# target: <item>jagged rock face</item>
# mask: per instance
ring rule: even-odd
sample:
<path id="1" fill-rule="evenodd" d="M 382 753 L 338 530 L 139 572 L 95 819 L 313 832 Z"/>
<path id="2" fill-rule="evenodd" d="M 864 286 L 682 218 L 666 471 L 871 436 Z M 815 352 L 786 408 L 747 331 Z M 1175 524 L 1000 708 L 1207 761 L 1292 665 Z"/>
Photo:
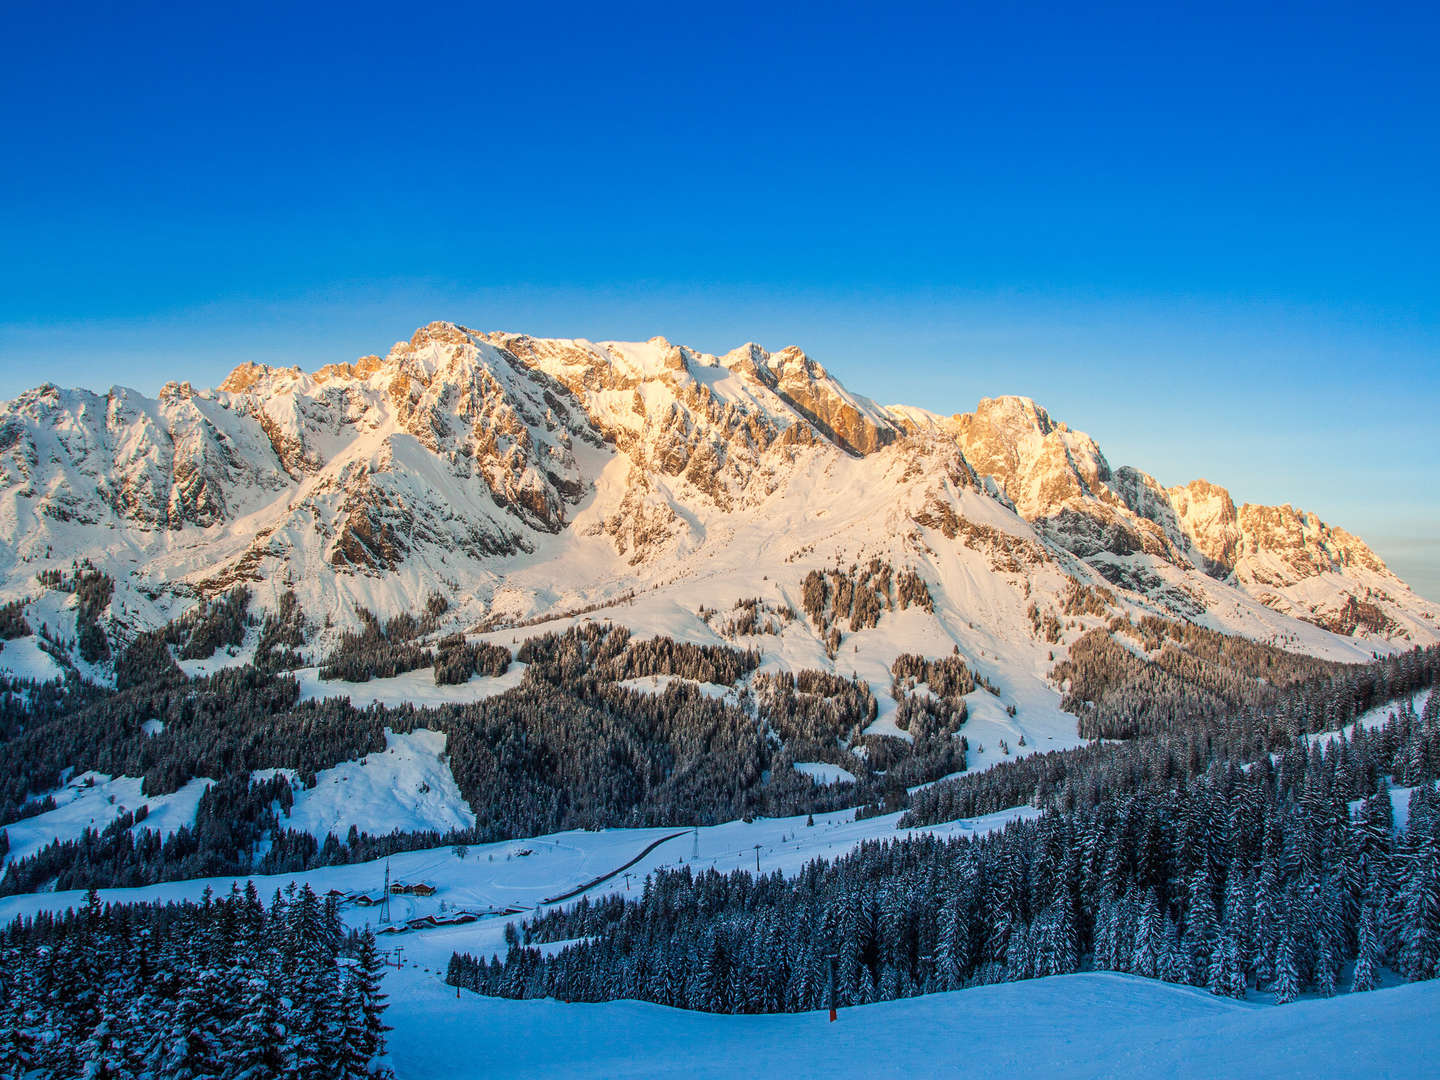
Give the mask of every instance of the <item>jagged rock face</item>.
<path id="1" fill-rule="evenodd" d="M 750 359 L 758 378 L 769 386 L 789 405 L 843 449 L 856 454 L 870 454 L 895 441 L 900 435 L 900 426 L 886 417 L 880 416 L 849 394 L 799 348 L 789 347 L 769 357 L 752 355 Z"/>
<path id="2" fill-rule="evenodd" d="M 660 337 L 641 343 L 541 340 L 522 335 L 490 334 L 483 338 L 521 363 L 551 375 L 579 401 L 592 428 L 629 460 L 623 496 L 590 530 L 611 536 L 617 552 L 634 565 L 679 542 L 698 539 L 686 508 L 698 504 L 729 513 L 755 507 L 774 493 L 798 454 L 839 450 L 852 455 L 865 455 L 894 442 L 902 433 L 898 425 L 874 403 L 847 393 L 824 369 L 793 347 L 772 355 L 752 343 L 719 357 L 677 346 Z"/>
<path id="3" fill-rule="evenodd" d="M 1145 472 L 1127 466 L 1112 471 L 1094 440 L 1057 422 L 1029 399 L 1013 397 L 983 400 L 975 411 L 929 424 L 954 436 L 975 472 L 994 481 L 1050 543 L 1087 561 L 1112 583 L 1152 597 L 1174 613 L 1190 617 L 1203 610 L 1189 590 L 1177 591 L 1158 568 L 1163 564 L 1183 571 L 1192 569 L 1243 588 L 1269 606 L 1345 634 L 1363 630 L 1383 636 L 1396 625 L 1375 602 L 1390 602 L 1398 581 L 1363 542 L 1301 510 L 1247 504 L 1238 508 L 1226 489 L 1204 480 L 1166 489 Z M 1303 586 L 1326 574 L 1333 579 L 1324 588 L 1331 594 L 1316 601 Z M 1136 555 L 1154 561 L 1151 567 L 1136 565 Z M 911 415 L 910 427 L 926 424 L 925 418 Z"/>
<path id="4" fill-rule="evenodd" d="M 547 340 L 433 322 L 387 352 L 315 371 L 242 364 L 213 392 L 169 383 L 154 400 L 121 388 L 102 395 L 43 386 L 0 406 L 0 587 L 19 596 L 43 567 L 87 556 L 135 579 L 128 603 L 216 592 L 240 581 L 293 585 L 339 620 L 356 604 L 404 610 L 438 589 L 482 612 L 534 555 L 608 567 L 618 590 L 642 588 L 648 574 L 676 582 L 703 573 L 708 551 L 738 532 L 764 537 L 776 502 L 799 500 L 842 558 L 864 546 L 921 552 L 963 546 L 1018 589 L 1034 574 L 1101 577 L 1151 609 L 1200 617 L 1232 588 L 1276 610 L 1345 634 L 1396 637 L 1435 619 L 1357 538 L 1290 507 L 1236 506 L 1224 489 L 1201 480 L 1168 490 L 1137 468 L 1112 469 L 1097 444 L 1024 397 L 987 398 L 971 413 L 945 417 L 911 407 L 883 407 L 849 392 L 798 347 L 770 353 L 753 343 L 716 357 L 656 338 L 642 343 Z M 861 541 L 846 540 L 851 503 L 884 491 Z M 548 586 L 531 583 L 530 611 Z"/>
<path id="5" fill-rule="evenodd" d="M 1161 522 L 1130 510 L 1125 493 L 1133 489 L 1136 495 L 1149 495 L 1146 478 L 1130 469 L 1115 475 L 1094 439 L 1054 421 L 1046 411 L 1028 398 L 1012 396 L 982 400 L 973 413 L 956 415 L 940 425 L 957 440 L 974 471 L 993 480 L 1019 513 L 1056 544 L 1084 559 L 1106 555 L 1125 556 L 1140 553 L 1174 562 L 1178 555 Z"/>
<path id="6" fill-rule="evenodd" d="M 1212 575 L 1223 576 L 1233 571 L 1240 544 L 1240 532 L 1235 504 L 1226 490 L 1203 479 L 1197 479 L 1189 484 L 1167 490 L 1173 514 L 1180 528 L 1204 561 L 1202 565 Z"/>
<path id="7" fill-rule="evenodd" d="M 956 415 L 948 425 L 973 468 L 980 474 L 994 477 L 1022 515 L 1031 520 L 1053 515 L 1063 507 L 1098 498 L 1106 502 L 1110 466 L 1092 439 L 1053 422 L 1048 413 L 1028 398 L 1009 396 L 982 400 L 973 413 Z"/>
<path id="8" fill-rule="evenodd" d="M 1240 534 L 1240 562 L 1250 580 L 1265 584 L 1253 556 L 1265 555 L 1281 563 L 1293 576 L 1302 578 L 1358 566 L 1375 573 L 1387 572 L 1385 566 L 1362 541 L 1343 530 L 1329 526 L 1312 514 L 1296 510 L 1288 505 L 1272 507 L 1244 503 L 1237 515 Z"/>
<path id="9" fill-rule="evenodd" d="M 778 443 L 786 427 L 785 420 L 745 399 L 742 393 L 716 389 L 727 373 L 713 359 L 673 345 L 661 338 L 637 344 L 539 340 L 522 335 L 494 335 L 486 339 L 520 362 L 550 375 L 568 390 L 583 410 L 591 427 L 636 465 L 635 482 L 647 474 L 686 480 L 696 491 L 720 506 L 729 506 L 746 491 L 766 452 Z"/>
<path id="10" fill-rule="evenodd" d="M 767 449 L 828 441 L 852 454 L 868 454 L 896 440 L 901 428 L 874 403 L 847 393 L 824 369 L 795 347 L 772 355 L 750 343 L 719 358 L 674 345 L 660 337 L 641 343 L 538 340 L 523 335 L 491 334 L 485 339 L 560 380 L 584 406 L 593 426 L 638 464 L 672 476 L 690 475 L 718 501 L 747 484 Z"/>
<path id="11" fill-rule="evenodd" d="M 376 572 L 396 568 L 416 546 L 453 547 L 476 558 L 530 550 L 528 531 L 556 533 L 566 525 L 567 511 L 588 489 L 574 454 L 575 440 L 599 443 L 573 399 L 550 378 L 450 323 L 437 323 L 418 330 L 409 341 L 398 343 L 386 358 L 366 357 L 352 365 L 330 365 L 313 375 L 246 366 L 221 384 L 231 408 L 256 420 L 288 474 L 304 481 L 293 510 L 326 523 L 330 565 Z M 457 518 L 446 489 L 454 487 L 472 503 L 472 514 Z"/>
<path id="12" fill-rule="evenodd" d="M 208 527 L 227 520 L 244 501 L 235 492 L 276 491 L 284 482 L 264 439 L 211 398 L 194 392 L 187 384 L 168 384 L 156 400 L 120 387 L 103 395 L 44 386 L 0 407 L 0 489 L 14 504 L 16 523 L 37 514 L 56 521 L 94 526 L 112 518 L 130 527 L 146 530 L 178 530 L 186 526 Z M 18 529 L 5 539 L 18 543 L 23 539 Z"/>

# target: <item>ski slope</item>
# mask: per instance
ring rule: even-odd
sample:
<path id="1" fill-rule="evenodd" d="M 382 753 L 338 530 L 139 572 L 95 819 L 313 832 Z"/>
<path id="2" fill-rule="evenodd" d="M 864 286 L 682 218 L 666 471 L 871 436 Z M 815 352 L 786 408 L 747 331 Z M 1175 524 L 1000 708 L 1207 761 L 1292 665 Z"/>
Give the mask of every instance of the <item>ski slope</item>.
<path id="1" fill-rule="evenodd" d="M 1425 1075 L 1425 1062 L 1440 1051 L 1440 983 L 1430 982 L 1280 1007 L 1226 1000 L 1195 989 L 1114 973 L 1090 973 L 990 986 L 845 1009 L 833 1025 L 823 1013 L 729 1016 L 689 1012 L 638 1002 L 582 1004 L 476 998 L 406 972 L 390 975 L 390 1061 L 399 1080 L 490 1078 L 497 1080 L 662 1080 L 732 1080 L 736 1077 L 771 1076 L 794 1080 L 918 1080 L 931 1077 L 982 1077 L 986 1080 L 1026 1080 L 1044 1077 L 1084 1080 L 1143 1077 L 1147 1080 L 1317 1080 L 1360 1080 Z"/>
<path id="2" fill-rule="evenodd" d="M 391 906 L 396 921 L 460 908 L 482 912 L 511 908 L 529 912 L 629 862 L 647 846 L 678 831 L 673 827 L 564 832 L 480 845 L 434 848 L 395 855 L 387 860 L 252 878 L 264 896 L 291 883 L 309 883 L 316 891 L 379 892 L 388 862 L 392 880 L 431 883 L 437 890 L 432 897 L 395 896 Z M 757 853 L 762 871 L 794 874 L 815 858 L 837 858 L 868 840 L 927 834 L 943 837 L 982 834 L 1040 813 L 1028 805 L 981 817 L 897 831 L 898 813 L 856 821 L 854 809 L 814 815 L 812 827 L 805 816 L 732 822 L 690 830 L 661 844 L 629 869 L 630 879 L 618 876 L 580 894 L 595 897 L 638 888 L 645 875 L 665 867 L 692 866 L 724 872 L 756 868 Z M 504 920 L 491 919 L 464 926 L 403 934 L 405 944 L 437 962 L 447 961 L 452 949 L 503 951 Z M 224 893 L 243 878 L 222 877 L 165 883 L 141 888 L 100 890 L 105 901 L 198 899 L 207 888 Z M 0 899 L 0 926 L 21 915 L 64 909 L 84 901 L 80 891 L 19 895 Z M 375 910 L 347 905 L 340 913 L 350 927 L 376 926 Z"/>

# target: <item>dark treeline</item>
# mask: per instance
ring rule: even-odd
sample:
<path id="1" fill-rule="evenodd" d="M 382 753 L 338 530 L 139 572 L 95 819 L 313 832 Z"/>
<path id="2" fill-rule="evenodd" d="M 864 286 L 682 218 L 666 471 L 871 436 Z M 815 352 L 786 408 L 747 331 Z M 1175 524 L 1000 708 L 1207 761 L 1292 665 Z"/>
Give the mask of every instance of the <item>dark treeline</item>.
<path id="1" fill-rule="evenodd" d="M 1116 739 L 1185 728 L 1197 719 L 1218 718 L 1274 706 L 1294 684 L 1345 674 L 1356 667 L 1326 661 L 1183 622 L 1144 615 L 1137 624 L 1122 618 L 1113 619 L 1107 629 L 1091 629 L 1071 645 L 1067 657 L 1054 667 L 1050 676 L 1066 689 L 1060 706 L 1078 716 L 1081 737 Z M 1119 641 L 1122 636 L 1147 655 L 1143 658 Z"/>
<path id="2" fill-rule="evenodd" d="M 334 910 L 307 887 L 264 904 L 251 886 L 219 900 L 207 896 L 204 903 L 101 905 L 94 893 L 81 910 L 18 920 L 0 932 L 0 1076 L 19 1077 L 185 1078 L 351 1080 L 389 1074 L 376 1063 L 385 1046 L 379 957 L 369 932 L 346 939 Z"/>
<path id="3" fill-rule="evenodd" d="M 841 744 L 852 744 L 861 738 L 861 731 L 877 717 L 878 704 L 868 683 L 825 672 L 807 669 L 795 673 L 781 672 L 762 674 L 753 681 L 753 690 L 762 714 L 780 738 L 795 747 L 797 753 L 814 756 L 809 760 L 828 760 L 841 751 Z M 845 759 L 835 756 L 837 764 Z"/>
<path id="4" fill-rule="evenodd" d="M 387 678 L 413 670 L 432 666 L 435 662 L 434 650 L 414 640 L 434 629 L 435 615 L 427 611 L 420 619 L 407 612 L 396 615 L 382 625 L 374 614 L 358 606 L 355 612 L 361 623 L 359 630 L 343 632 L 333 652 L 320 665 L 319 674 L 321 679 L 364 682 L 374 678 Z"/>
<path id="5" fill-rule="evenodd" d="M 897 702 L 896 725 L 914 736 L 916 740 L 930 742 L 947 739 L 956 734 L 968 717 L 968 706 L 963 697 L 976 689 L 977 681 L 957 651 L 950 656 L 930 660 L 915 654 L 901 654 L 893 663 L 891 693 Z M 919 684 L 924 684 L 930 693 L 915 693 Z M 919 747 L 917 753 L 923 755 L 926 748 Z M 957 770 L 964 769 L 963 756 Z"/>
<path id="6" fill-rule="evenodd" d="M 0 604 L 0 642 L 29 635 L 33 632 L 24 615 L 25 602 L 21 599 Z"/>
<path id="7" fill-rule="evenodd" d="M 627 633 L 592 623 L 522 645 L 530 665 L 519 687 L 495 698 L 439 708 L 355 708 L 344 698 L 299 703 L 296 679 L 241 665 L 198 680 L 164 678 L 76 705 L 20 714 L 0 762 L 0 786 L 11 818 L 43 808 L 33 798 L 58 787 L 65 769 L 143 777 L 146 796 L 169 794 L 197 776 L 217 781 L 201 801 L 195 823 L 164 839 L 132 817 L 10 863 L 0 885 L 3 892 L 141 884 L 192 876 L 291 871 L 352 861 L 443 842 L 484 842 L 569 828 L 718 822 L 746 816 L 822 812 L 860 803 L 877 808 L 903 806 L 905 776 L 929 779 L 963 766 L 963 741 L 951 740 L 920 765 L 903 740 L 863 737 L 869 759 L 847 754 L 830 737 L 821 758 L 796 725 L 798 716 L 827 716 L 824 732 L 849 735 L 875 715 L 868 686 L 818 672 L 801 673 L 797 688 L 762 705 L 758 721 L 744 690 L 739 702 L 714 699 L 689 682 L 676 682 L 659 694 L 626 689 L 614 680 L 643 672 L 709 681 L 736 678 L 755 667 L 754 652 L 660 641 L 631 642 Z M 283 813 L 294 793 L 283 778 L 252 785 L 253 773 L 283 768 L 309 786 L 319 771 L 384 749 L 386 728 L 401 733 L 425 727 L 446 732 L 450 769 L 478 824 L 457 834 L 354 835 L 321 841 L 287 830 Z M 858 777 L 855 785 L 820 786 L 790 766 L 812 760 L 834 760 Z"/>
<path id="8" fill-rule="evenodd" d="M 247 628 L 250 624 L 247 615 L 250 593 L 248 588 L 238 584 L 228 592 L 206 602 L 169 624 L 166 629 L 167 640 L 176 647 L 180 659 L 208 659 L 221 647 L 238 647 L 242 642 Z"/>
<path id="9" fill-rule="evenodd" d="M 267 613 L 262 623 L 253 664 L 259 671 L 270 672 L 293 670 L 304 665 L 304 659 L 299 650 L 304 646 L 306 638 L 306 622 L 300 605 L 294 593 L 287 589 L 280 597 L 276 610 Z"/>
<path id="10" fill-rule="evenodd" d="M 269 767 L 293 768 L 305 776 L 355 756 L 384 749 L 382 728 L 349 723 L 349 710 L 297 707 L 299 687 L 294 677 L 267 675 L 248 665 L 226 669 L 200 679 L 149 682 L 117 693 L 64 695 L 24 711 L 0 758 L 0 791 L 11 806 L 58 787 L 65 769 L 144 777 L 146 795 L 169 794 L 194 777 L 218 779 Z M 155 719 L 164 725 L 159 734 L 147 735 L 145 725 Z"/>
<path id="11" fill-rule="evenodd" d="M 823 636 L 830 654 L 834 655 L 842 639 L 840 624 L 844 621 L 850 630 L 857 631 L 877 626 L 882 613 L 914 606 L 933 612 L 933 602 L 925 582 L 913 568 L 905 568 L 897 573 L 893 565 L 873 557 L 865 566 L 852 564 L 848 570 L 810 571 L 802 581 L 802 606 L 818 633 Z"/>
<path id="12" fill-rule="evenodd" d="M 774 732 L 790 750 L 793 760 L 832 763 L 858 775 L 861 789 L 851 797 L 865 815 L 900 809 L 908 804 L 907 786 L 923 783 L 965 769 L 966 740 L 953 737 L 964 719 L 963 701 L 959 709 L 919 697 L 902 702 L 896 719 L 907 723 L 914 742 L 886 735 L 864 734 L 864 729 L 877 718 L 878 704 L 868 682 L 810 669 L 794 672 L 763 673 L 753 680 L 757 710 L 768 731 Z"/>
<path id="13" fill-rule="evenodd" d="M 729 686 L 758 666 L 761 655 L 754 649 L 741 650 L 724 646 L 683 643 L 667 637 L 632 640 L 629 629 L 607 623 L 587 622 L 564 632 L 552 632 L 525 640 L 517 654 L 517 659 L 536 668 L 536 674 L 554 684 L 563 686 L 584 680 L 616 681 L 653 676 L 671 676 Z"/>
<path id="14" fill-rule="evenodd" d="M 462 634 L 455 633 L 442 638 L 437 645 L 434 679 L 437 685 L 462 684 L 475 675 L 496 677 L 505 674 L 511 663 L 511 650 L 505 646 L 488 643 L 468 643 Z"/>
<path id="15" fill-rule="evenodd" d="M 916 793 L 901 826 L 923 825 L 981 815 L 1025 803 L 1062 809 L 1096 805 L 1105 794 L 1138 791 L 1148 786 L 1165 787 L 1176 777 L 1195 775 L 1215 760 L 1249 761 L 1284 747 L 1298 734 L 1338 729 L 1368 710 L 1400 696 L 1433 685 L 1440 677 L 1440 645 L 1396 654 L 1363 667 L 1351 667 L 1339 676 L 1319 676 L 1289 686 L 1262 710 L 1214 718 L 1207 709 L 1171 714 L 1161 733 L 1118 743 L 1095 743 L 1079 749 L 1030 755 L 973 775 L 948 780 Z"/>
<path id="16" fill-rule="evenodd" d="M 251 592 L 243 585 L 206 602 L 158 630 L 142 632 L 115 658 L 116 688 L 121 691 L 149 684 L 172 685 L 186 678 L 175 659 L 209 659 L 218 649 L 239 647 L 255 621 L 248 613 Z M 304 642 L 303 618 L 293 592 L 283 593 L 277 611 L 265 615 L 252 665 L 261 671 L 272 672 L 301 666 L 301 659 L 296 651 Z"/>
<path id="17" fill-rule="evenodd" d="M 109 603 L 114 590 L 114 580 L 86 560 L 75 564 L 68 571 L 57 568 L 41 571 L 37 576 L 37 582 L 44 588 L 73 594 L 76 598 L 76 647 L 84 660 L 93 664 L 109 660 L 111 656 L 110 644 L 99 622 L 99 617 Z"/>
<path id="18" fill-rule="evenodd" d="M 1384 727 L 1320 743 L 1294 737 L 1273 763 L 1266 755 L 1248 767 L 1218 762 L 1149 790 L 1103 797 L 1093 805 L 1015 823 L 979 839 L 874 841 L 834 863 L 812 862 L 795 878 L 666 869 L 647 879 L 639 900 L 610 899 L 551 912 L 524 924 L 504 960 L 455 955 L 448 976 L 453 984 L 492 995 L 590 1001 L 630 998 L 717 1012 L 801 1011 L 823 1006 L 828 955 L 836 955 L 839 999 L 850 1004 L 1095 968 L 1138 973 L 1241 998 L 1259 988 L 1283 1004 L 1303 992 L 1374 989 L 1386 965 L 1409 979 L 1433 979 L 1440 969 L 1440 693 L 1433 690 L 1420 716 L 1403 704 Z M 1386 778 L 1411 787 L 1408 827 L 1396 832 Z M 574 943 L 547 958 L 533 943 Z"/>

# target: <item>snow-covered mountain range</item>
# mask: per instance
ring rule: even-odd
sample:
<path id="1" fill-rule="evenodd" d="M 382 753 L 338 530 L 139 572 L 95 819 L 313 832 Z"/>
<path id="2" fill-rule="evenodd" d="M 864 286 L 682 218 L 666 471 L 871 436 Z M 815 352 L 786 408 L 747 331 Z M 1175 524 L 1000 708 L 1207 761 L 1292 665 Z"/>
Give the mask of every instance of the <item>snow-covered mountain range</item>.
<path id="1" fill-rule="evenodd" d="M 1162 614 L 1320 654 L 1351 658 L 1440 639 L 1440 609 L 1411 592 L 1359 538 L 1291 506 L 1236 505 L 1224 488 L 1203 480 L 1168 489 L 1136 467 L 1112 468 L 1095 441 L 1021 396 L 983 399 L 973 412 L 945 417 L 916 407 L 886 407 L 850 392 L 797 347 L 770 353 L 752 344 L 715 357 L 656 338 L 642 344 L 538 339 L 433 322 L 380 356 L 312 371 L 243 364 L 213 391 L 171 382 L 154 399 L 120 387 L 103 394 L 44 385 L 0 406 L 0 599 L 37 603 L 37 573 L 86 558 L 117 582 L 101 622 L 121 642 L 240 582 L 267 608 L 291 588 L 316 628 L 353 625 L 357 604 L 384 616 L 417 609 L 435 592 L 446 596 L 449 628 L 488 628 L 597 607 L 633 627 L 698 639 L 730 636 L 706 610 L 724 613 L 748 597 L 777 614 L 802 610 L 801 584 L 807 572 L 881 563 L 922 576 L 935 607 L 910 634 L 955 644 L 970 656 L 1027 653 L 1032 672 L 1065 641 L 1066 599 L 1076 582 L 1104 587 L 1110 614 Z M 821 656 L 823 629 L 800 618 L 781 622 L 767 649 Z"/>

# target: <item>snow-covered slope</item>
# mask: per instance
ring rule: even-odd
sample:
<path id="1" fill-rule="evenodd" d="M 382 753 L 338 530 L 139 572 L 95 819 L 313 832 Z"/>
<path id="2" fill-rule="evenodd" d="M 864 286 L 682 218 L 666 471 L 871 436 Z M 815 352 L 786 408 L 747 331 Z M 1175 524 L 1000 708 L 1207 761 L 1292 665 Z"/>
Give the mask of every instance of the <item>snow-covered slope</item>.
<path id="1" fill-rule="evenodd" d="M 184 826 L 193 825 L 201 798 L 212 782 L 206 779 L 193 779 L 172 794 L 146 798 L 142 791 L 142 779 L 132 777 L 109 777 L 94 773 L 85 773 L 70 780 L 64 787 L 47 795 L 55 801 L 55 809 L 11 823 L 5 830 L 9 843 L 8 853 L 0 857 L 0 868 L 8 862 L 33 856 L 53 842 L 78 840 L 88 830 L 100 832 L 125 813 L 145 811 L 146 817 L 134 826 L 134 831 L 149 830 L 168 836 Z"/>
<path id="2" fill-rule="evenodd" d="M 1223 1077 L 1359 1080 L 1410 1074 L 1414 1062 L 1440 1050 L 1432 1018 L 1440 1004 L 1440 984 L 1414 984 L 1352 996 L 1299 1002 L 1282 1008 L 1226 1001 L 1194 989 L 1121 975 L 1098 972 L 984 987 L 848 1009 L 831 1025 L 824 1013 L 734 1016 L 682 1012 L 635 1001 L 590 1005 L 465 998 L 458 1001 L 442 987 L 423 981 L 391 1009 L 391 1058 L 399 1080 L 432 1076 L 518 1078 L 727 1078 L 755 1073 L 818 1080 L 853 1078 L 971 1077 L 1024 1080 L 1037 1077 L 1208 1080 Z"/>
<path id="3" fill-rule="evenodd" d="M 987 1076 L 1146 1077 L 1369 1078 L 1413 1074 L 1414 1064 L 1439 1050 L 1432 1020 L 1440 1001 L 1440 982 L 1419 983 L 1277 1007 L 1258 999 L 1237 1003 L 1196 989 L 1110 973 L 1089 973 L 991 986 L 846 1009 L 832 1026 L 823 1013 L 729 1016 L 681 1011 L 643 1003 L 574 1004 L 476 997 L 442 983 L 451 951 L 504 952 L 505 915 L 466 924 L 416 930 L 383 940 L 386 947 L 403 946 L 404 966 L 385 971 L 391 1064 L 399 1080 L 455 1078 L 726 1077 L 757 1071 L 799 1077 Z M 396 896 L 393 917 L 504 907 L 531 907 L 623 864 L 664 830 L 606 830 L 471 847 L 463 860 L 448 848 L 397 856 L 389 861 L 393 879 L 437 885 L 434 897 Z M 810 857 L 838 855 L 869 836 L 893 835 L 894 816 L 849 823 L 847 814 L 818 816 L 812 829 L 800 819 L 701 828 L 699 864 L 725 870 L 753 865 L 752 843 L 761 843 L 765 867 L 797 872 Z M 385 870 L 378 862 L 256 880 L 262 896 L 296 879 L 316 888 L 375 892 Z M 693 857 L 689 833 L 662 845 L 632 868 L 632 878 L 612 877 L 586 895 L 622 892 L 656 867 Z M 229 891 L 228 879 L 211 879 L 101 892 L 104 900 L 198 899 L 206 889 Z M 0 920 L 84 904 L 82 892 L 0 898 Z M 975 833 L 1002 826 L 1009 814 L 937 827 L 934 831 Z M 350 926 L 376 925 L 376 909 L 346 904 L 341 915 Z M 1321 1030 L 1344 1038 L 1317 1039 Z"/>
<path id="4" fill-rule="evenodd" d="M 447 738 L 444 733 L 422 729 L 404 735 L 386 731 L 387 746 L 383 752 L 318 773 L 313 784 L 298 791 L 285 825 L 323 840 L 328 834 L 344 840 L 351 828 L 380 836 L 393 830 L 449 832 L 474 826 L 475 816 L 457 788 L 444 755 Z"/>
<path id="5" fill-rule="evenodd" d="M 923 578 L 935 610 L 894 611 L 837 645 L 802 616 L 748 640 L 774 663 L 862 669 L 877 679 L 899 650 L 934 655 L 955 646 L 1014 699 L 1056 700 L 1044 675 L 1083 623 L 1059 611 L 1073 579 L 1113 589 L 1111 614 L 1155 612 L 1341 659 L 1440 639 L 1440 612 L 1393 576 L 1359 539 L 1291 507 L 1236 506 L 1224 490 L 1202 481 L 1167 490 L 1136 468 L 1112 469 L 1095 443 L 1023 397 L 985 399 L 973 413 L 945 418 L 915 407 L 883 407 L 850 392 L 798 348 L 771 353 L 751 344 L 717 357 L 657 339 L 639 344 L 544 340 L 433 323 L 380 356 L 306 372 L 245 364 L 210 392 L 170 383 L 154 400 L 118 387 L 103 395 L 42 386 L 0 407 L 0 600 L 26 600 L 26 617 L 63 643 L 75 639 L 74 600 L 42 589 L 35 575 L 87 559 L 116 580 L 100 623 L 118 644 L 236 583 L 247 583 L 264 609 L 292 589 L 321 637 L 355 623 L 357 604 L 383 616 L 418 610 L 436 592 L 450 604 L 442 629 L 489 628 L 586 608 L 646 632 L 714 642 L 736 601 L 757 597 L 774 612 L 801 610 L 801 584 L 808 571 L 880 561 Z M 10 644 L 14 669 L 35 671 L 35 656 Z M 1064 625 L 1043 641 L 1036 622 L 1052 615 Z"/>

